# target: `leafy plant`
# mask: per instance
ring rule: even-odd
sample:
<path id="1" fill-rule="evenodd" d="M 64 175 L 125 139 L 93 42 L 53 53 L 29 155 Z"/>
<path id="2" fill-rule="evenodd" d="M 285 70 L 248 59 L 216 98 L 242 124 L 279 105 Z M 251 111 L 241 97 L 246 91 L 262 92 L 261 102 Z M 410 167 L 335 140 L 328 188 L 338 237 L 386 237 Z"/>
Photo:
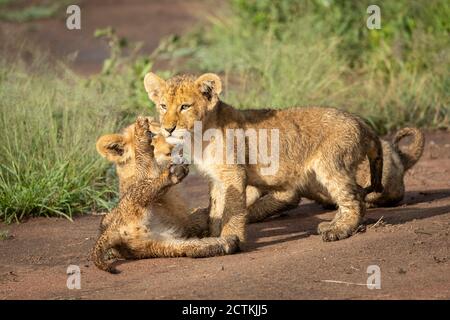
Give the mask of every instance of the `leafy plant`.
<path id="1" fill-rule="evenodd" d="M 130 43 L 125 39 L 118 36 L 112 27 L 96 30 L 95 37 L 100 38 L 106 41 L 110 50 L 110 57 L 104 60 L 102 70 L 99 75 L 93 78 L 97 81 L 105 88 L 111 89 L 110 85 L 119 80 L 119 76 L 124 81 L 127 89 L 128 103 L 133 106 L 132 108 L 138 110 L 143 110 L 143 108 L 150 108 L 149 112 L 153 112 L 153 103 L 149 100 L 143 84 L 144 77 L 153 67 L 156 58 L 165 53 L 174 40 L 170 37 L 161 41 L 159 46 L 149 55 L 145 55 L 141 54 L 142 43 Z M 169 76 L 171 72 L 165 71 L 163 76 Z"/>
<path id="2" fill-rule="evenodd" d="M 6 240 L 10 238 L 9 231 L 7 230 L 0 230 L 0 240 Z"/>

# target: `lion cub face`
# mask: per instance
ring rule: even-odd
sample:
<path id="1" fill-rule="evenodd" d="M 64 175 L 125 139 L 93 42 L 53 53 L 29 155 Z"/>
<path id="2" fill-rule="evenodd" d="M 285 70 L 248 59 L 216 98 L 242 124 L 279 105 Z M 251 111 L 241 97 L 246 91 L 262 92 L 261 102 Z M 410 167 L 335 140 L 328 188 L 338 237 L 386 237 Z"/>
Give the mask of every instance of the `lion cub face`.
<path id="1" fill-rule="evenodd" d="M 165 137 L 172 136 L 180 138 L 186 130 L 190 131 L 193 129 L 195 121 L 202 121 L 207 111 L 212 109 L 216 104 L 218 100 L 218 96 L 223 88 L 220 79 L 217 75 L 209 73 L 203 75 L 196 79 L 190 76 L 176 76 L 166 81 L 152 73 L 148 73 L 145 77 L 144 84 L 149 97 L 155 104 L 160 116 L 161 132 Z"/>
<path id="2" fill-rule="evenodd" d="M 123 130 L 121 134 L 110 134 L 102 136 L 97 141 L 96 146 L 98 153 L 105 158 L 116 165 L 116 170 L 119 180 L 121 194 L 134 180 L 135 170 L 135 141 L 134 137 L 135 125 L 134 123 Z M 158 164 L 164 165 L 171 161 L 171 155 L 173 147 L 171 144 L 167 143 L 164 137 L 160 135 L 160 125 L 157 123 L 152 121 L 149 128 L 154 135 L 152 139 L 152 145 L 154 148 L 154 155 Z"/>

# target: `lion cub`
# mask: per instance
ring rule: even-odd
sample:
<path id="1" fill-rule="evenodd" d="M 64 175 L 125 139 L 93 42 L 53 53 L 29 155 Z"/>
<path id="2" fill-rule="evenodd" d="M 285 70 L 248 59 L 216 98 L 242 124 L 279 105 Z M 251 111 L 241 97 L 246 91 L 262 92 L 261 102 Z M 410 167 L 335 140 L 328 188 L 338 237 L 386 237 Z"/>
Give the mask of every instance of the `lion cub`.
<path id="1" fill-rule="evenodd" d="M 260 109 L 256 110 L 238 110 L 218 99 L 223 87 L 220 78 L 214 74 L 205 74 L 197 78 L 188 75 L 174 77 L 166 81 L 149 72 L 143 81 L 150 99 L 154 101 L 160 116 L 161 130 L 165 137 L 179 138 L 188 136 L 192 138 L 194 164 L 210 178 L 210 228 L 211 236 L 222 236 L 237 235 L 242 242 L 245 238 L 245 225 L 247 217 L 264 208 L 270 207 L 272 211 L 279 211 L 300 201 L 300 196 L 321 193 L 332 199 L 340 208 L 333 221 L 321 223 L 318 229 L 325 241 L 344 239 L 352 235 L 360 223 L 365 211 L 364 197 L 371 191 L 382 192 L 382 153 L 381 142 L 375 133 L 361 118 L 346 112 L 331 108 L 293 108 L 281 110 Z M 278 140 L 274 141 L 279 150 L 271 149 L 278 154 L 278 170 L 271 174 L 263 174 L 263 170 L 266 166 L 265 162 L 249 163 L 238 163 L 236 148 L 234 148 L 234 161 L 217 161 L 217 154 L 230 154 L 226 143 L 221 143 L 222 139 L 205 139 L 204 134 L 213 130 L 223 137 L 227 137 L 227 132 L 237 130 L 258 132 L 272 129 L 278 132 Z M 359 165 L 366 157 L 370 160 L 371 186 L 365 190 L 356 183 L 356 172 Z M 246 203 L 246 189 L 248 185 L 258 188 L 264 195 L 247 208 Z M 246 157 L 253 146 L 247 140 L 245 144 Z M 202 136 L 201 144 L 196 144 L 194 139 L 199 132 Z M 272 136 L 266 137 L 268 145 L 272 145 Z M 195 151 L 200 147 L 206 152 Z M 205 151 L 218 150 L 214 153 Z M 196 133 L 194 127 L 199 128 Z"/>
<path id="2" fill-rule="evenodd" d="M 383 171 L 382 182 L 384 190 L 380 193 L 371 193 L 367 195 L 366 200 L 368 207 L 387 206 L 393 206 L 399 203 L 404 197 L 405 192 L 404 177 L 407 171 L 415 165 L 423 153 L 425 140 L 423 132 L 419 129 L 406 127 L 397 131 L 391 141 L 381 140 L 383 152 Z M 358 184 L 364 187 L 370 185 L 369 163 L 365 159 L 359 167 L 357 173 L 357 180 Z M 399 146 L 399 141 L 408 136 L 411 136 L 413 140 L 409 146 L 403 151 Z M 316 200 L 325 204 L 333 204 L 332 199 L 324 197 Z"/>
<path id="3" fill-rule="evenodd" d="M 189 173 L 186 165 L 170 165 L 160 166 L 155 159 L 153 150 L 149 119 L 138 117 L 133 129 L 133 135 L 128 137 L 134 140 L 134 144 L 129 147 L 129 160 L 134 158 L 134 178 L 121 181 L 121 197 L 117 207 L 107 214 L 102 222 L 101 233 L 97 240 L 92 252 L 92 258 L 96 266 L 100 269 L 113 273 L 117 272 L 111 261 L 107 261 L 106 255 L 110 248 L 117 250 L 121 256 L 129 259 L 157 257 L 206 257 L 233 253 L 238 247 L 238 238 L 233 236 L 218 238 L 189 238 L 204 228 L 204 226 L 196 227 L 196 219 L 184 211 L 172 211 L 161 205 L 168 200 L 165 196 L 172 186 L 180 182 Z M 119 144 L 112 143 L 108 148 L 116 153 L 118 164 L 120 158 L 125 152 Z M 117 168 L 120 173 L 120 163 Z"/>
<path id="4" fill-rule="evenodd" d="M 373 192 L 368 194 L 365 199 L 366 207 L 394 206 L 400 202 L 404 197 L 405 190 L 404 181 L 404 175 L 420 158 L 424 149 L 424 135 L 418 128 L 403 128 L 397 132 L 391 141 L 381 140 L 383 152 L 383 167 L 382 184 L 384 188 L 382 192 Z M 356 175 L 357 184 L 363 187 L 367 187 L 371 184 L 370 177 L 370 166 L 366 158 L 358 167 Z M 280 211 L 273 211 L 273 207 L 269 206 L 265 207 L 260 207 L 258 211 L 252 211 L 248 218 L 248 222 L 259 222 L 269 217 L 280 213 Z M 337 206 L 328 195 L 320 192 L 310 192 L 302 195 L 323 205 L 327 208 L 334 208 Z M 399 146 L 399 141 L 408 136 L 412 136 L 413 140 L 406 150 L 402 150 Z M 296 207 L 297 203 L 293 202 L 291 207 Z"/>

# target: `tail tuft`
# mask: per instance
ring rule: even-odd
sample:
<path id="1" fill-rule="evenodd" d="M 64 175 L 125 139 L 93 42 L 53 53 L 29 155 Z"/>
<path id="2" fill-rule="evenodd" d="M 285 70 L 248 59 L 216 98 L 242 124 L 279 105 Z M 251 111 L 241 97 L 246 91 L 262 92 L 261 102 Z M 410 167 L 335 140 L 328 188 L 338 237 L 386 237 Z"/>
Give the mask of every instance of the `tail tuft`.
<path id="1" fill-rule="evenodd" d="M 373 192 L 379 192 L 379 193 L 383 192 L 382 180 L 383 170 L 383 152 L 380 139 L 373 133 L 371 144 L 371 148 L 369 149 L 367 154 L 369 161 L 370 166 L 371 182 L 370 186 L 365 188 L 365 193 L 367 194 Z"/>
<path id="2" fill-rule="evenodd" d="M 105 252 L 111 247 L 109 242 L 109 238 L 106 232 L 103 232 L 98 239 L 91 253 L 91 259 L 97 267 L 101 270 L 114 274 L 119 274 L 118 270 L 113 266 L 113 264 L 105 260 Z"/>
<path id="3" fill-rule="evenodd" d="M 424 151 L 425 139 L 423 132 L 417 128 L 407 127 L 398 130 L 392 140 L 392 143 L 395 150 L 399 155 L 405 170 L 405 171 L 409 169 L 417 163 Z M 404 151 L 400 149 L 399 145 L 399 141 L 408 136 L 414 137 L 412 143 Z"/>

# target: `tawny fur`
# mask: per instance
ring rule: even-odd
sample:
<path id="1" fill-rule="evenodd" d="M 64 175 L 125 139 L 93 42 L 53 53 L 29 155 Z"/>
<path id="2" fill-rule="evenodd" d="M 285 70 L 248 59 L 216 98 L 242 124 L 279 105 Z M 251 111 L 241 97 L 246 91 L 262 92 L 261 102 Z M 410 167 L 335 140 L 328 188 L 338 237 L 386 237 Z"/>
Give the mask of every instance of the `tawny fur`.
<path id="1" fill-rule="evenodd" d="M 384 188 L 380 193 L 374 192 L 367 195 L 366 200 L 368 207 L 387 206 L 394 206 L 403 200 L 405 192 L 404 177 L 406 173 L 420 158 L 423 152 L 425 142 L 424 135 L 420 129 L 407 127 L 398 130 L 391 141 L 382 140 L 383 156 L 383 167 L 382 184 Z M 357 183 L 365 188 L 370 184 L 370 173 L 368 161 L 364 160 L 358 168 L 357 175 Z M 399 145 L 400 140 L 408 136 L 412 137 L 412 141 L 406 149 L 402 150 Z M 314 199 L 328 205 L 334 204 L 331 199 L 324 197 L 323 199 Z"/>
<path id="2" fill-rule="evenodd" d="M 394 206 L 403 200 L 405 192 L 404 177 L 406 173 L 419 159 L 423 153 L 425 140 L 422 131 L 416 128 L 409 128 L 407 127 L 400 130 L 395 134 L 391 142 L 382 139 L 383 159 L 383 173 L 382 178 L 383 192 L 373 192 L 368 194 L 365 199 L 367 207 Z M 368 187 L 371 182 L 369 161 L 365 159 L 358 167 L 356 178 L 357 184 L 363 187 Z M 335 208 L 336 205 L 328 194 L 319 193 L 309 193 L 307 197 L 323 205 L 328 208 Z M 267 207 L 263 214 L 248 217 L 249 222 L 258 222 L 268 217 L 281 213 L 278 211 L 272 211 Z M 400 140 L 408 136 L 412 137 L 412 141 L 408 148 L 403 151 L 399 146 Z"/>
<path id="3" fill-rule="evenodd" d="M 135 142 L 134 133 L 135 123 L 123 129 L 122 133 L 108 134 L 102 136 L 97 140 L 96 147 L 99 154 L 115 164 L 116 171 L 119 181 L 119 185 L 120 195 L 123 195 L 125 191 L 135 180 L 136 165 L 135 164 Z M 209 232 L 208 224 L 209 218 L 209 208 L 189 208 L 187 198 L 184 181 L 173 186 L 157 200 L 159 210 L 169 216 L 173 214 L 179 215 L 184 228 L 188 231 L 188 236 L 193 237 L 201 237 L 208 236 Z M 174 145 L 168 143 L 164 137 L 160 134 L 160 125 L 156 122 L 151 117 L 147 117 L 151 123 L 150 130 L 153 135 L 151 144 L 154 148 L 153 151 L 155 159 L 159 166 L 164 166 L 173 161 L 173 155 Z M 247 205 L 254 203 L 261 195 L 260 191 L 256 188 L 252 186 L 247 186 Z M 99 229 L 104 230 L 109 223 L 112 215 L 107 213 L 103 218 Z"/>
<path id="4" fill-rule="evenodd" d="M 405 192 L 404 177 L 406 173 L 420 158 L 424 149 L 425 140 L 423 132 L 417 128 L 406 127 L 396 132 L 391 141 L 381 140 L 383 152 L 383 171 L 382 180 L 383 190 L 381 193 L 373 192 L 368 194 L 365 199 L 366 207 L 394 206 L 403 200 Z M 368 160 L 364 159 L 358 167 L 356 178 L 358 185 L 365 187 L 369 187 L 371 183 L 370 168 Z M 166 142 L 163 136 L 159 135 L 158 142 L 155 146 L 155 154 L 163 154 L 159 157 L 165 161 L 169 161 L 173 146 Z M 256 187 L 248 185 L 246 189 L 246 194 L 247 206 L 252 204 L 263 195 Z M 325 194 L 308 194 L 310 199 L 331 208 L 336 206 L 331 199 Z M 266 217 L 282 213 L 279 211 L 270 212 L 270 208 L 265 208 L 263 217 L 260 215 L 248 216 L 248 223 L 261 221 Z M 406 149 L 402 150 L 398 144 L 405 137 L 410 137 L 413 139 Z M 293 202 L 292 207 L 294 208 L 298 205 Z M 183 186 L 183 182 L 177 186 Z"/>
<path id="5" fill-rule="evenodd" d="M 92 251 L 92 259 L 98 268 L 113 273 L 117 272 L 112 262 L 107 259 L 108 252 L 113 248 L 122 258 L 178 257 L 182 256 L 197 257 L 205 257 L 233 253 L 238 247 L 238 238 L 233 236 L 218 238 L 188 238 L 195 235 L 195 214 L 188 214 L 179 208 L 173 211 L 164 197 L 172 186 L 180 182 L 187 174 L 187 167 L 183 165 L 160 166 L 156 161 L 154 156 L 150 128 L 150 124 L 148 119 L 141 117 L 136 122 L 133 135 L 128 138 L 134 139 L 134 150 L 130 150 L 130 159 L 134 159 L 134 176 L 131 180 L 121 184 L 121 197 L 118 206 L 107 214 L 102 222 L 101 232 Z M 103 148 L 101 144 L 97 144 L 98 151 L 114 150 L 116 156 L 125 154 L 116 146 Z M 199 223 L 204 223 L 205 219 L 201 218 Z M 200 226 L 199 231 L 203 230 L 205 226 Z M 118 170 L 121 175 L 125 174 Z"/>
<path id="6" fill-rule="evenodd" d="M 241 241 L 245 241 L 245 225 L 247 217 L 283 210 L 297 204 L 302 196 L 320 193 L 327 195 L 339 206 L 338 212 L 332 222 L 320 223 L 318 230 L 325 241 L 339 240 L 350 236 L 356 229 L 360 223 L 365 211 L 364 198 L 367 192 L 372 191 L 381 192 L 382 162 L 382 152 L 380 140 L 369 126 L 360 118 L 352 114 L 335 109 L 314 107 L 279 110 L 238 110 L 220 100 L 221 86 L 220 78 L 214 74 L 205 74 L 196 79 L 191 76 L 178 76 L 166 81 L 151 73 L 146 75 L 144 83 L 150 99 L 154 101 L 160 114 L 161 131 L 166 137 L 179 135 L 187 131 L 192 132 L 195 121 L 202 121 L 203 132 L 211 128 L 220 130 L 225 138 L 227 129 L 279 129 L 279 169 L 274 175 L 261 175 L 261 169 L 266 165 L 256 164 L 214 164 L 214 152 L 204 152 L 202 157 L 194 158 L 194 162 L 200 170 L 208 176 L 210 181 L 210 236 L 221 237 L 237 235 Z M 356 169 L 366 157 L 370 159 L 371 185 L 366 191 L 356 183 Z M 264 195 L 247 208 L 246 203 L 246 189 L 248 185 L 253 186 L 260 190 Z M 203 149 L 215 146 L 215 141 L 203 141 Z M 272 144 L 268 135 L 268 146 Z"/>

